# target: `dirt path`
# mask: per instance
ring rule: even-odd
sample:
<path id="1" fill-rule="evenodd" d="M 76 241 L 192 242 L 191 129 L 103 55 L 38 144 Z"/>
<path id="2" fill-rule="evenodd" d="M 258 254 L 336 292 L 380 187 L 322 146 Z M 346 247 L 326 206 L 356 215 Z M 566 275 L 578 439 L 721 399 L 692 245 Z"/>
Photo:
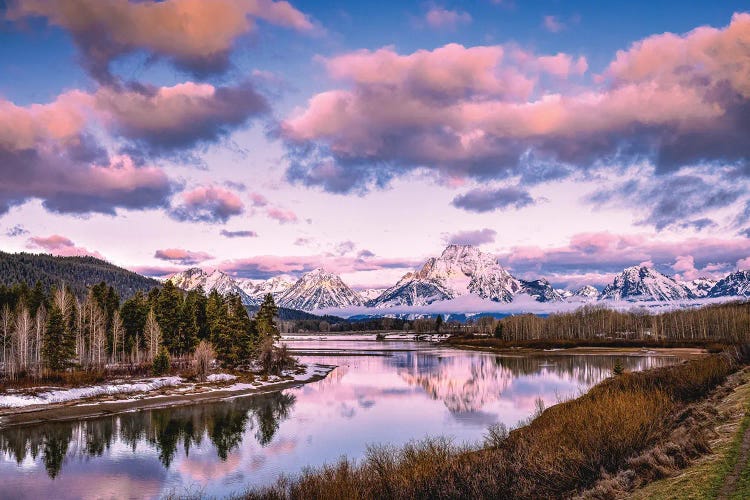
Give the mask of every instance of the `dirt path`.
<path id="1" fill-rule="evenodd" d="M 720 500 L 728 500 L 734 492 L 741 475 L 747 465 L 750 458 L 750 427 L 748 427 L 744 433 L 737 460 L 733 468 L 727 475 L 724 480 L 722 487 L 718 494 L 717 499 Z"/>

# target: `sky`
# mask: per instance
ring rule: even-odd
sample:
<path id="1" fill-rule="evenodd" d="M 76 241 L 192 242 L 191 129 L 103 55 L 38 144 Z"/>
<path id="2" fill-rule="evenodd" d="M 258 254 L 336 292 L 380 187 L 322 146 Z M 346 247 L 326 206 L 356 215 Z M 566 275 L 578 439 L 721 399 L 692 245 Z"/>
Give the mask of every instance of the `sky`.
<path id="1" fill-rule="evenodd" d="M 716 278 L 750 266 L 750 15 L 746 1 L 636 2 L 489 0 L 446 2 L 214 0 L 65 0 L 0 0 L 0 250 L 95 256 L 150 276 L 165 276 L 192 266 L 223 270 L 240 278 L 263 279 L 282 273 L 297 275 L 320 266 L 337 273 L 354 288 L 387 287 L 451 243 L 478 245 L 520 278 L 545 277 L 558 287 L 603 286 L 625 267 L 645 263 L 679 279 Z"/>

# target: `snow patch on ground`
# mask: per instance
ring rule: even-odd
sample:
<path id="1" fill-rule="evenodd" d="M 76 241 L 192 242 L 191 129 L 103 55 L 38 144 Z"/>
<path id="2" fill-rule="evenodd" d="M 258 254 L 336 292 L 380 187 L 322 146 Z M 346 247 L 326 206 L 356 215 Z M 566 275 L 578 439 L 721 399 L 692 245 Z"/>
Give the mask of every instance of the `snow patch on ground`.
<path id="1" fill-rule="evenodd" d="M 219 382 L 236 380 L 237 376 L 229 374 L 219 373 L 217 374 L 211 374 L 207 376 L 207 382 Z"/>
<path id="2" fill-rule="evenodd" d="M 111 402 L 122 402 L 149 397 L 151 392 L 164 388 L 170 388 L 169 394 L 188 394 L 194 391 L 206 391 L 206 385 L 190 383 L 178 376 L 143 379 L 135 381 L 65 389 L 54 389 L 43 391 L 33 395 L 16 392 L 0 393 L 0 408 L 18 408 L 83 400 L 100 397 L 129 394 L 137 394 L 137 397 L 129 399 L 118 399 L 114 401 L 98 401 L 83 403 L 81 405 L 93 405 Z M 279 376 L 272 375 L 263 380 L 258 376 L 253 383 L 237 383 L 227 386 L 216 386 L 209 388 L 207 392 L 226 391 L 240 391 L 261 388 L 288 381 L 306 382 L 317 376 L 325 376 L 336 367 L 326 365 L 310 364 L 302 366 L 305 370 L 299 374 L 295 372 L 299 370 L 286 370 Z M 207 383 L 231 382 L 238 379 L 237 376 L 225 373 L 208 374 Z"/>
<path id="3" fill-rule="evenodd" d="M 159 377 L 161 378 L 146 379 L 129 383 L 111 384 L 65 389 L 54 390 L 33 395 L 10 394 L 0 395 L 0 407 L 22 407 L 72 401 L 107 395 L 126 394 L 154 391 L 164 387 L 179 386 L 184 380 L 180 377 Z"/>

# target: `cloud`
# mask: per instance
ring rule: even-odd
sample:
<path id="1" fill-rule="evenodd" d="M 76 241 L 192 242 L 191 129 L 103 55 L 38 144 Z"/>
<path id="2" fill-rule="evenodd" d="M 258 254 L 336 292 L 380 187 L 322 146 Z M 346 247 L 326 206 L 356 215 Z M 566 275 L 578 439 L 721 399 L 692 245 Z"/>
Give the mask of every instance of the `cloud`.
<path id="1" fill-rule="evenodd" d="M 16 237 L 26 235 L 30 233 L 23 225 L 17 224 L 6 230 L 6 236 L 11 237 Z"/>
<path id="2" fill-rule="evenodd" d="M 98 252 L 89 250 L 85 248 L 76 246 L 72 240 L 62 235 L 55 234 L 46 237 L 34 236 L 30 238 L 27 243 L 27 247 L 31 249 L 41 249 L 48 253 L 61 256 L 92 256 L 104 260 L 104 257 Z"/>
<path id="3" fill-rule="evenodd" d="M 178 196 L 179 203 L 170 209 L 169 213 L 172 218 L 180 221 L 224 223 L 231 217 L 243 213 L 244 205 L 240 198 L 232 191 L 216 186 L 201 186 L 182 193 Z"/>
<path id="4" fill-rule="evenodd" d="M 750 14 L 736 14 L 724 29 L 701 27 L 683 35 L 668 34 L 647 38 L 616 54 L 606 70 L 587 85 L 568 85 L 560 80 L 587 72 L 586 58 L 565 54 L 538 55 L 511 44 L 473 47 L 455 44 L 403 54 L 390 47 L 356 51 L 320 60 L 337 87 L 315 94 L 304 107 L 294 111 L 280 124 L 279 133 L 288 151 L 288 180 L 337 193 L 361 192 L 386 186 L 394 178 L 417 170 L 430 172 L 437 178 L 531 182 L 650 164 L 655 175 L 653 189 L 666 193 L 643 222 L 661 227 L 689 207 L 704 207 L 690 195 L 691 203 L 678 203 L 675 211 L 667 200 L 669 187 L 692 193 L 684 177 L 669 181 L 671 175 L 695 166 L 726 167 L 725 177 L 734 176 L 736 187 L 746 183 L 750 153 L 750 60 L 746 35 L 750 30 Z M 692 213 L 690 219 L 706 218 L 702 213 Z M 735 188 L 719 193 L 734 196 Z M 705 208 L 719 205 L 711 200 Z"/>
<path id="5" fill-rule="evenodd" d="M 297 275 L 321 267 L 330 272 L 340 274 L 363 271 L 374 271 L 388 269 L 411 270 L 418 265 L 422 264 L 423 260 L 418 260 L 352 256 L 343 256 L 331 254 L 322 254 L 318 255 L 294 256 L 263 255 L 242 259 L 231 260 L 220 263 L 218 267 L 229 274 L 240 277 L 255 279 L 266 279 L 279 274 L 290 274 Z"/>
<path id="6" fill-rule="evenodd" d="M 264 207 L 268 205 L 268 200 L 264 195 L 254 192 L 250 194 L 251 203 L 253 207 Z"/>
<path id="7" fill-rule="evenodd" d="M 169 248 L 167 249 L 157 250 L 154 255 L 154 258 L 171 262 L 176 264 L 185 265 L 193 265 L 212 259 L 213 256 L 204 252 L 198 252 L 175 248 Z"/>
<path id="8" fill-rule="evenodd" d="M 238 231 L 221 230 L 220 233 L 223 236 L 229 238 L 251 238 L 258 237 L 258 233 L 254 231 L 250 230 L 236 230 Z"/>
<path id="9" fill-rule="evenodd" d="M 450 10 L 439 7 L 431 7 L 425 15 L 425 21 L 428 26 L 435 29 L 445 29 L 454 30 L 460 25 L 465 25 L 471 23 L 472 19 L 471 15 L 466 12 L 457 10 Z"/>
<path id="10" fill-rule="evenodd" d="M 497 234 L 498 233 L 494 230 L 486 228 L 479 230 L 473 230 L 461 231 L 448 235 L 445 241 L 450 244 L 469 245 L 480 245 L 494 242 Z"/>
<path id="11" fill-rule="evenodd" d="M 518 187 L 503 187 L 494 189 L 488 188 L 476 188 L 455 197 L 452 202 L 455 207 L 465 210 L 479 213 L 492 211 L 500 209 L 514 208 L 519 209 L 535 203 L 535 201 L 528 192 Z"/>
<path id="12" fill-rule="evenodd" d="M 275 207 L 271 207 L 266 210 L 267 216 L 272 219 L 282 224 L 291 223 L 296 223 L 298 219 L 297 215 L 293 211 L 279 208 Z"/>
<path id="13" fill-rule="evenodd" d="M 580 275 L 599 275 L 603 280 L 593 284 L 604 284 L 614 275 L 626 267 L 649 261 L 669 275 L 678 259 L 684 264 L 690 259 L 701 276 L 721 277 L 733 269 L 731 264 L 750 254 L 750 241 L 746 238 L 725 239 L 719 238 L 695 237 L 674 241 L 647 234 L 616 234 L 608 232 L 574 234 L 566 245 L 555 247 L 515 246 L 498 255 L 500 262 L 512 269 L 513 275 L 544 276 L 557 285 L 571 283 L 582 284 Z"/>
<path id="14" fill-rule="evenodd" d="M 554 33 L 558 33 L 562 31 L 566 28 L 565 24 L 556 16 L 552 15 L 548 15 L 543 17 L 543 25 L 548 32 Z"/>
<path id="15" fill-rule="evenodd" d="M 142 51 L 152 58 L 164 58 L 182 70 L 201 76 L 225 72 L 230 66 L 230 54 L 237 38 L 255 30 L 255 21 L 259 20 L 305 32 L 313 31 L 313 25 L 307 16 L 285 1 L 259 0 L 174 0 L 133 2 L 129 0 L 77 0 L 70 2 L 51 2 L 44 0 L 10 0 L 6 17 L 12 21 L 30 17 L 43 17 L 50 24 L 68 30 L 80 52 L 83 65 L 92 76 L 101 81 L 110 82 L 114 79 L 109 71 L 111 63 L 122 56 Z"/>
<path id="16" fill-rule="evenodd" d="M 183 270 L 185 268 L 174 266 L 135 266 L 127 268 L 130 270 L 139 274 L 146 276 L 160 278 L 165 278 L 170 276 Z"/>
<path id="17" fill-rule="evenodd" d="M 356 248 L 356 244 L 352 241 L 348 240 L 349 241 L 343 241 L 338 243 L 335 247 L 335 252 L 339 255 L 345 255 L 353 252 Z"/>
<path id="18" fill-rule="evenodd" d="M 130 150 L 144 155 L 153 156 L 167 155 L 202 144 L 214 142 L 227 135 L 233 130 L 247 123 L 250 118 L 264 114 L 270 109 L 265 98 L 256 91 L 251 81 L 245 81 L 235 85 L 216 87 L 212 85 L 187 82 L 169 87 L 158 87 L 141 84 L 133 84 L 127 89 L 119 87 L 100 87 L 91 98 L 91 105 L 99 120 L 103 122 L 113 135 L 123 138 L 130 143 Z"/>
<path id="19" fill-rule="evenodd" d="M 750 270 L 750 257 L 746 257 L 746 258 L 738 260 L 736 264 L 737 269 L 740 270 Z"/>
<path id="20" fill-rule="evenodd" d="M 602 189 L 589 198 L 597 204 L 631 207 L 641 207 L 647 213 L 640 223 L 654 226 L 658 231 L 671 226 L 695 229 L 699 231 L 716 224 L 706 217 L 696 217 L 696 215 L 734 205 L 741 196 L 747 192 L 747 188 L 741 184 L 723 182 L 721 178 L 706 178 L 694 172 L 666 176 L 662 178 L 656 177 L 659 182 L 654 182 L 654 177 L 640 175 L 620 183 L 609 189 Z"/>

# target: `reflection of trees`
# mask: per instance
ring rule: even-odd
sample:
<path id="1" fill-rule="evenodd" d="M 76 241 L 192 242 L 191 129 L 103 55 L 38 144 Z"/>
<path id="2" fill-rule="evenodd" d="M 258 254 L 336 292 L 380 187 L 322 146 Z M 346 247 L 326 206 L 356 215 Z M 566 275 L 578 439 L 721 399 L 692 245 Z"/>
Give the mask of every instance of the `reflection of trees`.
<path id="1" fill-rule="evenodd" d="M 587 387 L 594 384 L 610 375 L 617 360 L 628 370 L 640 370 L 672 363 L 670 358 L 600 355 L 566 355 L 494 356 L 486 353 L 441 355 L 434 353 L 407 352 L 389 358 L 389 364 L 396 367 L 401 377 L 410 385 L 421 387 L 431 398 L 443 401 L 447 408 L 454 412 L 478 411 L 489 402 L 499 399 L 502 393 L 507 390 L 513 380 L 521 376 L 553 376 Z"/>
<path id="2" fill-rule="evenodd" d="M 66 455 L 100 456 L 117 440 L 128 445 L 135 452 L 138 446 L 147 443 L 156 448 L 160 460 L 165 467 L 170 467 L 180 445 L 187 457 L 192 446 L 198 446 L 207 436 L 216 449 L 217 455 L 224 462 L 229 454 L 242 443 L 248 425 L 255 430 L 255 439 L 264 447 L 271 442 L 277 431 L 281 422 L 288 417 L 296 401 L 292 394 L 275 392 L 267 394 L 215 403 L 130 413 L 110 417 L 77 422 L 60 422 L 13 428 L 0 431 L 0 452 L 6 453 L 20 464 L 30 454 L 35 461 L 40 456 L 50 477 L 54 478 L 60 473 Z"/>

